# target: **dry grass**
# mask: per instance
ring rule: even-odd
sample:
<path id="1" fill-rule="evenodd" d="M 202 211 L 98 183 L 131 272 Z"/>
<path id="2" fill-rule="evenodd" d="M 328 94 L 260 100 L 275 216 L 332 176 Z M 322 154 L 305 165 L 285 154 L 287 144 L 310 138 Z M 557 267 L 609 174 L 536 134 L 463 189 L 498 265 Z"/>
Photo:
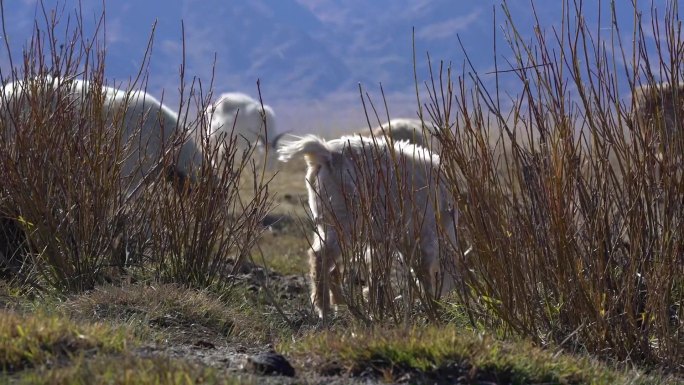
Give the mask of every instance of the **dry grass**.
<path id="1" fill-rule="evenodd" d="M 660 68 L 661 79 L 678 84 L 682 62 L 676 7 L 669 8 L 662 27 L 670 50 L 660 52 L 659 62 L 647 64 L 641 48 L 646 44 L 642 31 L 637 30 L 629 47 L 622 44 L 614 18 L 610 43 L 595 40 L 598 33 L 583 23 L 581 2 L 566 1 L 563 28 L 550 41 L 541 26 L 530 43 L 517 34 L 514 20 L 508 19 L 507 33 L 515 59 L 513 74 L 520 81 L 520 91 L 509 99 L 497 90 L 487 90 L 483 79 L 473 72 L 472 83 L 463 78 L 455 79 L 451 68 L 443 68 L 428 87 L 430 95 L 426 113 L 442 128 L 437 134 L 443 149 L 443 163 L 453 194 L 460 197 L 462 239 L 473 247 L 473 253 L 460 259 L 459 266 L 467 290 L 461 293 L 457 306 L 464 306 L 473 325 L 521 335 L 542 344 L 555 343 L 601 356 L 681 370 L 684 348 L 682 316 L 684 267 L 682 252 L 684 241 L 680 230 L 684 193 L 680 172 L 663 173 L 659 170 L 678 170 L 681 166 L 680 146 L 661 163 L 657 160 L 656 126 L 641 126 L 632 112 L 634 106 L 621 102 L 618 77 L 626 75 L 631 85 L 654 80 L 650 68 Z M 638 63 L 624 73 L 616 73 L 616 57 L 607 52 L 621 52 Z M 488 116 L 496 116 L 501 129 L 492 141 Z M 678 130 L 672 143 L 683 144 L 682 130 Z M 521 130 L 528 139 L 525 144 L 517 141 Z M 502 105 L 514 105 L 511 111 L 502 109 Z"/>
<path id="2" fill-rule="evenodd" d="M 11 82 L 24 85 L 23 92 L 0 93 L 0 154 L 2 186 L 0 214 L 24 235 L 17 248 L 24 267 L 11 273 L 37 290 L 70 293 L 88 290 L 107 279 L 111 268 L 125 269 L 134 266 L 161 280 L 206 287 L 219 282 L 229 259 L 244 260 L 261 232 L 261 222 L 272 206 L 265 180 L 257 176 L 258 170 L 250 160 L 251 149 L 240 149 L 233 135 L 220 144 L 210 143 L 205 134 L 208 122 L 202 114 L 194 118 L 190 111 L 204 111 L 211 93 L 211 82 L 206 90 L 200 81 L 185 82 L 185 73 L 180 73 L 178 120 L 155 115 L 160 108 L 152 106 L 152 112 L 139 111 L 127 103 L 114 102 L 105 87 L 103 49 L 97 44 L 104 39 L 100 28 L 87 38 L 80 29 L 83 21 L 78 11 L 72 16 L 80 22 L 67 27 L 66 36 L 83 44 L 60 46 L 53 38 L 61 26 L 58 19 L 46 18 L 36 22 L 34 34 L 16 68 L 0 76 L 3 85 Z M 146 86 L 144 64 L 140 72 L 120 94 L 122 99 L 140 102 L 135 93 Z M 180 152 L 189 150 L 188 142 L 195 153 L 191 163 Z M 170 171 L 180 163 L 185 176 Z M 240 183 L 250 173 L 252 184 Z M 18 243 L 6 236 L 2 244 Z M 74 91 L 80 79 L 83 90 Z M 9 256 L 2 255 L 2 266 Z"/>
<path id="3" fill-rule="evenodd" d="M 251 339 L 258 338 L 264 333 L 252 319 L 241 319 L 238 311 L 229 307 L 208 292 L 184 288 L 173 284 L 136 284 L 123 286 L 101 286 L 89 293 L 77 296 L 63 304 L 62 309 L 72 317 L 95 322 L 107 322 L 138 327 L 138 334 L 151 336 L 156 339 L 174 338 L 173 326 L 181 326 L 192 329 L 191 325 L 197 325 L 198 333 L 208 333 L 223 337 L 236 335 Z"/>

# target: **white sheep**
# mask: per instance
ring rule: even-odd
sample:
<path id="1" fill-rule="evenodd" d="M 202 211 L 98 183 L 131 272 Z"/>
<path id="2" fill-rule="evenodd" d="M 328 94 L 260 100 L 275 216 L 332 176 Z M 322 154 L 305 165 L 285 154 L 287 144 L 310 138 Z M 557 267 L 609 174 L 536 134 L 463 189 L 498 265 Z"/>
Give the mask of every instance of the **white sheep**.
<path id="1" fill-rule="evenodd" d="M 371 135 L 375 137 L 381 137 L 386 136 L 390 138 L 394 141 L 400 141 L 404 140 L 419 146 L 433 149 L 434 145 L 431 135 L 430 135 L 428 122 L 426 122 L 426 126 L 423 130 L 423 123 L 420 119 L 400 118 L 395 118 L 376 127 L 371 130 Z"/>
<path id="2" fill-rule="evenodd" d="M 106 124 L 122 125 L 122 148 L 126 147 L 125 154 L 126 158 L 122 166 L 123 185 L 131 192 L 138 186 L 141 180 L 159 165 L 163 152 L 171 148 L 171 141 L 176 145 L 180 144 L 177 158 L 168 173 L 177 177 L 182 181 L 187 179 L 193 181 L 197 178 L 202 159 L 202 150 L 191 133 L 179 124 L 178 115 L 155 98 L 142 90 L 129 91 L 103 86 L 102 90 L 103 104 L 103 117 Z M 10 82 L 4 86 L 0 95 L 0 117 L 10 130 L 10 134 L 14 127 L 13 120 L 18 118 L 17 114 L 29 114 L 29 99 L 37 98 L 69 98 L 69 107 L 77 108 L 86 100 L 93 100 L 97 94 L 89 82 L 78 79 L 65 79 L 48 76 Z"/>
<path id="3" fill-rule="evenodd" d="M 221 94 L 215 103 L 206 108 L 206 114 L 209 122 L 208 135 L 214 142 L 226 139 L 232 132 L 237 138 L 239 147 L 243 148 L 248 145 L 255 146 L 265 159 L 268 168 L 273 168 L 277 142 L 282 135 L 277 135 L 274 111 L 271 107 L 262 103 L 243 93 L 232 92 Z"/>
<path id="4" fill-rule="evenodd" d="M 410 266 L 425 289 L 432 296 L 438 296 L 452 289 L 455 278 L 440 268 L 440 257 L 446 250 L 442 248 L 440 229 L 447 235 L 449 243 L 455 248 L 457 217 L 454 200 L 439 176 L 439 157 L 426 149 L 401 140 L 392 145 L 383 138 L 371 138 L 359 136 L 349 136 L 327 141 L 311 134 L 296 141 L 285 143 L 278 149 L 279 160 L 285 162 L 303 154 L 307 164 L 306 180 L 310 207 L 316 227 L 312 248 L 309 252 L 311 283 L 311 299 L 321 318 L 325 318 L 331 304 L 344 303 L 341 288 L 341 238 L 351 239 L 359 229 L 359 221 L 371 222 L 381 227 L 361 230 L 371 234 L 367 247 L 371 248 L 387 238 L 390 217 L 401 224 L 402 244 L 395 247 L 401 255 L 418 255 Z M 369 189 L 376 191 L 375 198 L 361 197 Z M 361 218 L 370 213 L 374 218 Z"/>

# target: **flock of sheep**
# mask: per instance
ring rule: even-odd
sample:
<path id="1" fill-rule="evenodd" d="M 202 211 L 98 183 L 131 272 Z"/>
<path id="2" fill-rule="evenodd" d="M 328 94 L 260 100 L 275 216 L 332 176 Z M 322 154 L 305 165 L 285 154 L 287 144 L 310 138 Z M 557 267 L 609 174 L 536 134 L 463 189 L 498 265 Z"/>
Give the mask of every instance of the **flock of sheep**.
<path id="1" fill-rule="evenodd" d="M 161 152 L 177 134 L 184 137 L 178 151 L 178 157 L 170 174 L 178 176 L 183 180 L 196 181 L 203 157 L 198 137 L 188 127 L 182 127 L 177 113 L 163 104 L 153 96 L 142 90 L 124 90 L 103 86 L 102 91 L 104 99 L 102 106 L 106 121 L 110 124 L 121 124 L 124 128 L 122 144 L 134 140 L 138 145 L 126 159 L 122 173 L 133 180 L 137 180 L 148 174 L 158 163 Z M 267 147 L 274 150 L 270 153 L 275 154 L 275 147 L 280 136 L 267 134 L 275 132 L 275 115 L 271 108 L 242 93 L 224 93 L 205 110 L 208 136 L 213 141 L 225 140 L 232 133 L 236 136 L 239 146 L 254 145 L 262 152 Z M 77 79 L 64 79 L 48 76 L 25 81 L 21 80 L 8 83 L 3 87 L 0 96 L 0 117 L 9 131 L 13 133 L 14 127 L 13 120 L 22 113 L 26 112 L 37 92 L 46 98 L 55 97 L 69 98 L 70 102 L 77 105 L 90 97 L 95 97 L 89 82 Z"/>
<path id="2" fill-rule="evenodd" d="M 316 228 L 313 245 L 309 252 L 311 273 L 311 301 L 321 317 L 325 317 L 334 305 L 344 301 L 341 289 L 340 237 L 352 231 L 358 217 L 353 210 L 362 210 L 346 203 L 357 190 L 360 182 L 378 175 L 398 174 L 405 178 L 387 178 L 388 182 L 380 188 L 385 199 L 364 203 L 385 206 L 365 209 L 376 212 L 388 211 L 387 199 L 405 206 L 399 215 L 405 223 L 406 249 L 395 251 L 399 258 L 410 250 L 417 251 L 418 260 L 409 267 L 425 292 L 436 298 L 454 288 L 457 277 L 444 271 L 440 263 L 440 238 L 445 236 L 454 246 L 457 241 L 458 212 L 454 198 L 439 176 L 440 160 L 427 129 L 419 119 L 394 119 L 374 129 L 367 136 L 355 135 L 328 140 L 312 135 L 293 137 L 285 143 L 276 129 L 275 114 L 270 107 L 242 93 L 224 93 L 204 112 L 208 123 L 206 133 L 211 140 L 220 141 L 232 134 L 243 144 L 251 144 L 267 154 L 266 160 L 271 168 L 276 155 L 283 162 L 302 157 L 307 163 L 306 180 L 310 207 Z M 179 123 L 178 114 L 144 91 L 129 92 L 104 86 L 106 116 L 117 116 L 118 111 L 124 110 L 124 140 L 133 134 L 140 145 L 124 164 L 123 173 L 134 180 L 138 180 L 157 166 L 160 152 L 169 139 L 180 130 L 187 132 Z M 180 148 L 173 174 L 183 180 L 194 181 L 203 158 L 202 148 L 193 135 L 187 134 Z M 21 111 L 28 108 L 26 94 L 31 86 L 22 80 L 4 85 L 0 97 L 0 118 L 10 133 L 14 127 L 3 112 L 11 108 Z M 678 91 L 681 87 L 660 86 L 655 89 L 641 88 L 637 96 L 642 118 L 657 119 L 653 105 L 663 105 L 661 98 Z M 85 81 L 46 77 L 47 90 L 63 87 L 76 103 L 83 100 L 90 85 Z M 665 132 L 676 127 L 681 109 L 664 110 Z M 367 244 L 367 253 L 372 253 L 373 239 Z M 400 184 L 411 182 L 410 189 Z M 420 221 L 420 226 L 410 225 Z"/>
<path id="3" fill-rule="evenodd" d="M 204 111 L 208 123 L 206 135 L 215 143 L 233 135 L 241 146 L 256 145 L 259 150 L 266 153 L 266 160 L 270 168 L 279 151 L 283 162 L 301 154 L 315 161 L 310 163 L 307 177 L 312 211 L 325 218 L 325 210 L 320 201 L 323 185 L 330 189 L 334 188 L 333 174 L 329 168 L 328 159 L 347 157 L 346 162 L 350 161 L 348 150 L 359 151 L 369 151 L 370 147 L 355 144 L 370 144 L 367 139 L 352 137 L 327 142 L 317 137 L 306 137 L 277 148 L 281 134 L 277 134 L 273 109 L 242 93 L 224 93 Z M 125 159 L 122 170 L 126 186 L 135 186 L 159 164 L 159 157 L 175 134 L 180 132 L 184 139 L 181 143 L 171 174 L 183 181 L 195 182 L 203 158 L 202 147 L 197 141 L 197 137 L 180 125 L 178 114 L 151 95 L 141 90 L 129 91 L 103 86 L 103 114 L 109 123 L 120 124 L 124 127 L 122 142 L 139 143 Z M 77 106 L 92 96 L 92 86 L 87 81 L 46 76 L 25 81 L 16 81 L 5 85 L 0 96 L 0 115 L 7 134 L 15 131 L 14 119 L 29 110 L 37 91 L 46 98 L 64 97 Z M 409 147 L 408 143 L 400 140 L 411 140 L 419 144 L 425 144 L 422 134 L 421 122 L 416 120 L 398 119 L 377 128 L 373 133 L 382 138 L 391 131 L 398 142 L 394 150 L 408 161 L 427 165 L 433 168 L 437 166 L 437 158 L 421 147 Z M 330 253 L 335 260 L 335 250 L 340 251 L 333 240 L 332 231 L 318 219 L 318 225 L 323 230 L 312 254 L 312 272 L 318 271 L 322 253 Z M 428 287 L 434 286 L 430 277 L 436 275 L 439 267 L 429 236 L 435 233 L 434 226 L 426 228 L 421 247 L 426 248 L 425 282 Z M 313 290 L 314 303 L 320 304 L 320 287 Z M 375 143 L 384 149 L 389 148 L 383 138 Z M 319 275 L 312 273 L 313 282 L 321 282 Z M 448 211 L 449 215 L 453 214 L 453 203 L 448 203 Z M 427 189 L 421 198 L 427 203 Z M 427 178 L 424 174 L 422 183 L 427 184 Z M 447 225 L 454 226 L 454 222 L 449 220 Z M 318 150 L 313 153 L 309 151 L 313 148 Z M 322 315 L 323 306 L 318 306 Z"/>

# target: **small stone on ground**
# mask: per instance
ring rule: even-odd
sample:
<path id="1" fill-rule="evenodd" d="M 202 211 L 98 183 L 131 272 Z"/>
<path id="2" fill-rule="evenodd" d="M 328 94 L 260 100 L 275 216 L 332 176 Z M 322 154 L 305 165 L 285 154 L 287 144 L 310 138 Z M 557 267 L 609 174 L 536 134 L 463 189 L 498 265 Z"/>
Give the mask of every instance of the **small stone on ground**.
<path id="1" fill-rule="evenodd" d="M 283 355 L 272 352 L 262 353 L 248 357 L 247 364 L 244 368 L 257 374 L 266 374 L 281 375 L 291 377 L 295 376 L 295 370 Z"/>

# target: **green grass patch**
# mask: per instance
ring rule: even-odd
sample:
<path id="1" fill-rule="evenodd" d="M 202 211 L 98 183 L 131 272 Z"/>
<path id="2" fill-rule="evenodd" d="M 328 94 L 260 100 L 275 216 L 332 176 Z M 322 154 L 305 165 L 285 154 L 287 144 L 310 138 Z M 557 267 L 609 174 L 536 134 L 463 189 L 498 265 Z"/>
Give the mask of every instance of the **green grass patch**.
<path id="1" fill-rule="evenodd" d="M 11 311 L 4 310 L 0 312 L 0 368 L 6 372 L 14 372 L 28 368 L 36 367 L 46 363 L 54 364 L 69 360 L 76 356 L 98 352 L 115 353 L 124 351 L 131 340 L 124 329 L 111 327 L 100 323 L 76 323 L 70 320 L 51 315 L 38 314 L 32 315 L 21 315 Z"/>
<path id="2" fill-rule="evenodd" d="M 33 293 L 25 291 L 22 287 L 7 282 L 3 280 L 0 280 L 0 309 L 15 309 L 28 306 Z"/>
<path id="3" fill-rule="evenodd" d="M 134 385 L 152 384 L 165 385 L 190 385 L 195 384 L 220 385 L 256 384 L 255 380 L 247 375 L 227 375 L 217 369 L 165 358 L 143 358 L 127 355 L 100 357 L 92 359 L 82 360 L 70 366 L 44 370 L 39 370 L 23 373 L 15 378 L 14 382 L 18 384 L 47 385 L 67 385 L 106 384 L 115 385 L 119 384 Z"/>
<path id="4" fill-rule="evenodd" d="M 315 364 L 322 374 L 347 373 L 354 376 L 371 374 L 392 381 L 411 379 L 413 383 L 451 381 L 523 384 L 538 383 L 571 384 L 660 384 L 664 380 L 648 377 L 635 371 L 629 372 L 614 370 L 590 358 L 554 353 L 537 348 L 525 342 L 502 342 L 488 336 L 479 335 L 448 327 L 429 327 L 423 328 L 364 331 L 343 331 L 327 332 L 309 335 L 296 342 L 283 345 L 281 349 L 296 358 L 317 357 Z"/>

